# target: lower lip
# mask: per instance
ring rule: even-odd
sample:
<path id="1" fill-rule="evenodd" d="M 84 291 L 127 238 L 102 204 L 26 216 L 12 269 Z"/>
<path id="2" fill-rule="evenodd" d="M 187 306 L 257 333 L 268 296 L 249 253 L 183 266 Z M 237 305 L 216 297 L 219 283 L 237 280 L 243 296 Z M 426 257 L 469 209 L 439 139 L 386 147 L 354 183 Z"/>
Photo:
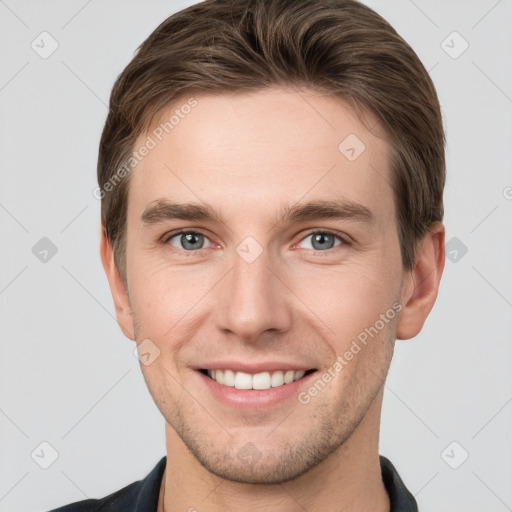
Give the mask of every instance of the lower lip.
<path id="1" fill-rule="evenodd" d="M 197 370 L 199 376 L 214 396 L 220 401 L 232 407 L 241 409 L 254 408 L 263 408 L 272 406 L 292 397 L 298 395 L 300 388 L 304 386 L 316 375 L 317 371 L 312 372 L 297 381 L 277 387 L 264 390 L 240 390 L 234 387 L 222 385 L 208 376 Z"/>

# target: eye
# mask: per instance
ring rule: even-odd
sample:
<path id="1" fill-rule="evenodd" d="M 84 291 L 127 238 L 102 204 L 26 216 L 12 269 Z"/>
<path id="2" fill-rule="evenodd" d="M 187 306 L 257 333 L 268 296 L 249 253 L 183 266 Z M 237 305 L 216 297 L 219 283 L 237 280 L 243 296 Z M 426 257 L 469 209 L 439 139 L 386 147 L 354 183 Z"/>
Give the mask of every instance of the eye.
<path id="1" fill-rule="evenodd" d="M 212 245 L 208 238 L 200 232 L 183 230 L 178 232 L 171 234 L 165 238 L 164 243 L 168 244 L 181 250 L 188 252 L 198 251 Z M 303 243 L 309 239 L 312 239 L 308 247 L 302 247 L 307 249 L 311 249 L 315 251 L 326 251 L 343 244 L 345 245 L 348 243 L 339 235 L 329 231 L 315 231 L 308 234 L 300 243 Z"/>
<path id="2" fill-rule="evenodd" d="M 189 251 L 199 250 L 210 246 L 211 244 L 207 237 L 201 233 L 193 231 L 182 231 L 172 234 L 165 239 L 165 243 L 168 243 L 174 247 L 182 250 Z M 205 240 L 209 245 L 204 246 Z"/>
<path id="3" fill-rule="evenodd" d="M 336 234 L 329 231 L 316 231 L 309 233 L 306 237 L 301 240 L 301 243 L 311 238 L 310 247 L 304 247 L 307 249 L 311 249 L 319 251 L 325 251 L 333 248 L 342 244 L 346 244 L 345 240 L 340 236 Z M 336 238 L 341 242 L 335 244 Z"/>

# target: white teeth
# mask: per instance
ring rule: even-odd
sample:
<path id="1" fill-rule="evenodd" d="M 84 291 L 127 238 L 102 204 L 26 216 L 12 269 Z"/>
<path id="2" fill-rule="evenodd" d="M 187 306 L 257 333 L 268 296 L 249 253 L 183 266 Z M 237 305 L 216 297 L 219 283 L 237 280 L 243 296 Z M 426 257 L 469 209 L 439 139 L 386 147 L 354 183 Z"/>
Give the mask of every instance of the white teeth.
<path id="1" fill-rule="evenodd" d="M 242 372 L 237 372 L 235 375 L 235 388 L 240 389 L 252 389 L 252 375 Z M 223 370 L 217 370 L 217 375 L 218 377 L 220 371 L 221 376 L 223 374 Z M 216 380 L 221 383 L 218 379 Z"/>
<path id="2" fill-rule="evenodd" d="M 231 370 L 228 369 L 224 371 L 224 380 L 223 384 L 227 386 L 234 387 L 235 385 L 235 373 Z"/>
<path id="3" fill-rule="evenodd" d="M 255 374 L 252 378 L 252 385 L 253 389 L 263 390 L 268 389 L 271 387 L 271 380 L 270 373 L 268 372 L 263 372 L 261 373 Z"/>
<path id="4" fill-rule="evenodd" d="M 278 387 L 283 385 L 284 383 L 284 375 L 282 371 L 277 371 L 272 373 L 271 380 L 271 386 L 274 387 Z"/>
<path id="5" fill-rule="evenodd" d="M 256 374 L 251 374 L 243 372 L 235 372 L 229 369 L 223 370 L 208 370 L 207 373 L 211 378 L 215 380 L 220 384 L 230 387 L 246 390 L 252 389 L 259 390 L 266 390 L 272 387 L 278 387 L 293 382 L 302 378 L 307 373 L 303 370 L 297 371 L 290 370 L 286 371 L 263 372 Z"/>
<path id="6" fill-rule="evenodd" d="M 284 375 L 284 383 L 287 384 L 291 383 L 293 380 L 295 372 L 293 371 L 287 371 Z"/>
<path id="7" fill-rule="evenodd" d="M 294 381 L 298 380 L 304 376 L 305 372 L 304 370 L 300 370 L 300 371 L 295 372 Z"/>

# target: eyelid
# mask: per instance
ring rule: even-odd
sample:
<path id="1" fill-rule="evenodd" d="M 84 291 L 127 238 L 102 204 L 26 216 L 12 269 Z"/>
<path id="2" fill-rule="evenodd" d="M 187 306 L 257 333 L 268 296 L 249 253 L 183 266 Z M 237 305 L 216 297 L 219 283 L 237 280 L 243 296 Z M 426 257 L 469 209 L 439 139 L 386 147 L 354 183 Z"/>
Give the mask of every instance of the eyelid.
<path id="1" fill-rule="evenodd" d="M 204 234 L 200 229 L 182 228 L 183 229 L 179 229 L 165 233 L 162 237 L 162 241 L 165 242 L 179 234 L 196 233 L 205 235 Z"/>

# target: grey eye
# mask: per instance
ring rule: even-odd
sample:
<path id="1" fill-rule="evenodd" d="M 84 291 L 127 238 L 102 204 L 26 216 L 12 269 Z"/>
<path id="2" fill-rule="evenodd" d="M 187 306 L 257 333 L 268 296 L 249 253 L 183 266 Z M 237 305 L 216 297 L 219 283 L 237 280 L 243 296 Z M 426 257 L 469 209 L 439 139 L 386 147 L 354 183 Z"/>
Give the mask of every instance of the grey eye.
<path id="1" fill-rule="evenodd" d="M 209 240 L 202 234 L 197 232 L 181 232 L 169 237 L 168 241 L 172 246 L 189 251 L 197 250 L 210 246 L 208 245 L 204 246 L 205 241 L 210 244 Z"/>
<path id="2" fill-rule="evenodd" d="M 302 240 L 301 243 L 311 238 L 310 248 L 309 246 L 304 248 L 317 250 L 321 251 L 331 249 L 336 246 L 341 244 L 343 241 L 340 236 L 327 232 L 319 231 L 311 233 Z M 337 238 L 340 242 L 338 244 L 334 244 Z"/>

